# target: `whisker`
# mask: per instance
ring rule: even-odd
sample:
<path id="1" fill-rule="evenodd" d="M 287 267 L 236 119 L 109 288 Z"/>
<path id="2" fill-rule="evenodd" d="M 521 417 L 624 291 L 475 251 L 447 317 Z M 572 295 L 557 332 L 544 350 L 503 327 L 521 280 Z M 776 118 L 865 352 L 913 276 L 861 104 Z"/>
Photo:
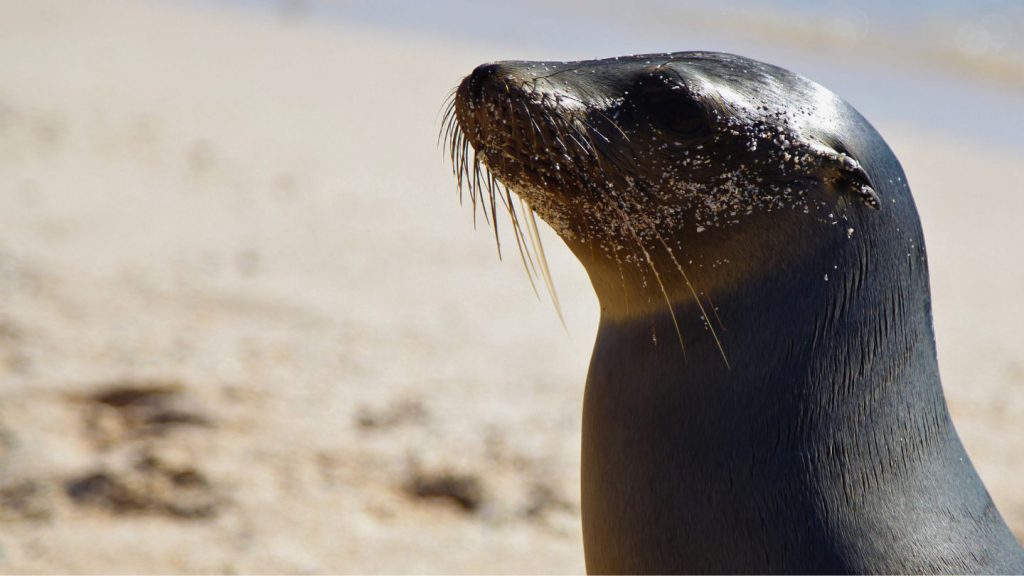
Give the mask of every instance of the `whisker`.
<path id="1" fill-rule="evenodd" d="M 496 243 L 497 244 L 499 260 L 501 259 L 501 253 L 500 242 L 498 234 L 498 226 L 496 204 L 497 204 L 495 191 L 492 187 L 488 191 L 490 199 L 492 222 Z"/>
<path id="2" fill-rule="evenodd" d="M 485 224 L 493 229 L 499 259 L 503 259 L 503 255 L 498 227 L 497 205 L 500 201 L 509 217 L 521 263 L 535 296 L 539 297 L 539 291 L 535 278 L 542 278 L 561 324 L 566 326 L 561 306 L 541 239 L 534 210 L 520 197 L 521 216 L 515 205 L 510 189 L 488 170 L 482 156 L 478 155 L 459 123 L 456 107 L 457 94 L 454 90 L 447 98 L 443 106 L 442 127 L 439 133 L 439 142 L 445 142 L 448 155 L 451 160 L 460 203 L 464 200 L 464 193 L 468 191 L 472 205 L 474 229 L 477 225 L 477 206 L 479 202 Z M 558 142 L 560 148 L 550 146 L 535 114 L 545 115 L 543 110 L 533 111 L 521 101 L 526 116 L 533 128 L 534 147 L 538 148 L 536 139 L 540 139 L 546 148 L 567 150 L 565 142 Z M 506 101 L 511 110 L 516 99 L 510 97 Z M 585 150 L 585 146 L 577 141 L 576 145 Z M 545 122 L 554 121 L 554 118 L 544 118 Z"/>
<path id="3" fill-rule="evenodd" d="M 453 139 L 451 155 L 453 159 L 453 172 L 456 178 L 456 183 L 460 190 L 463 189 L 462 172 L 462 165 L 465 160 L 463 150 L 463 144 L 465 140 L 465 136 L 462 131 L 458 131 Z"/>
<path id="4" fill-rule="evenodd" d="M 547 286 L 552 302 L 563 328 L 567 328 L 561 308 L 559 299 L 553 282 L 535 218 L 535 214 L 533 210 L 526 201 L 520 198 L 525 213 L 524 218 L 527 223 L 527 228 L 534 246 L 540 265 L 544 281 Z"/>
<path id="5" fill-rule="evenodd" d="M 450 145 L 455 131 L 459 130 L 457 119 L 453 113 L 448 118 L 444 126 L 443 133 L 438 135 L 443 137 L 443 142 L 449 146 L 449 153 L 450 151 Z"/>
<path id="6" fill-rule="evenodd" d="M 456 95 L 458 90 L 458 86 L 454 86 L 456 87 L 451 88 L 445 96 L 439 109 L 438 115 L 440 115 L 440 111 L 445 109 L 453 103 L 454 103 Z"/>
<path id="7" fill-rule="evenodd" d="M 622 223 L 634 238 L 637 246 L 642 252 L 659 286 L 669 312 L 671 318 L 685 359 L 686 355 L 684 342 L 679 323 L 667 291 L 659 273 L 649 252 L 643 245 L 642 241 L 626 215 L 622 208 L 613 203 L 609 203 L 618 213 Z"/>
<path id="8" fill-rule="evenodd" d="M 695 289 L 690 281 L 688 276 L 669 245 L 665 241 L 657 231 L 652 227 L 650 227 L 659 241 L 665 249 L 682 276 L 686 285 L 689 290 L 709 329 L 720 353 L 727 368 L 731 369 L 728 359 L 721 341 Z"/>
<path id="9" fill-rule="evenodd" d="M 478 191 L 476 187 L 472 186 L 469 170 L 470 156 L 468 140 L 463 133 L 459 143 L 460 149 L 459 155 L 458 178 L 459 186 L 467 185 L 473 208 L 473 224 L 475 230 L 477 222 L 476 217 L 478 198 L 477 199 Z M 475 153 L 473 158 L 475 159 Z M 486 218 L 486 212 L 484 214 Z"/>
<path id="10" fill-rule="evenodd" d="M 517 242 L 521 241 L 520 246 L 520 250 L 521 254 L 524 258 L 524 266 L 529 265 L 526 271 L 533 285 L 533 278 L 541 276 L 526 243 L 522 227 L 520 223 L 519 216 L 512 199 L 510 192 L 507 187 L 504 190 L 503 203 L 506 207 L 509 213 L 513 223 L 513 229 L 517 238 Z"/>
<path id="11" fill-rule="evenodd" d="M 448 141 L 448 134 L 452 128 L 452 119 L 454 118 L 456 101 L 455 98 L 456 89 L 453 89 L 446 98 L 442 108 L 444 111 L 441 121 L 441 128 L 438 135 L 438 146 L 440 146 L 442 141 Z"/>
<path id="12" fill-rule="evenodd" d="M 478 191 L 482 199 L 485 219 L 487 218 L 487 200 L 489 197 L 490 205 L 491 217 L 488 223 L 493 229 L 499 260 L 503 260 L 502 256 L 496 211 L 496 204 L 493 186 L 486 186 L 487 195 L 484 197 L 484 189 L 481 185 L 482 178 L 481 167 L 481 163 L 478 157 L 474 153 L 473 180 L 473 185 Z"/>
<path id="13" fill-rule="evenodd" d="M 589 154 L 588 148 L 578 139 L 576 133 L 573 131 L 568 131 L 567 135 L 580 149 L 584 154 Z"/>
<path id="14" fill-rule="evenodd" d="M 449 143 L 447 149 L 449 158 L 452 163 L 453 174 L 458 176 L 457 167 L 458 163 L 457 148 L 457 144 L 460 137 L 463 137 L 461 129 L 453 117 L 450 123 L 448 131 L 445 133 Z M 457 183 L 457 191 L 460 205 L 463 204 L 463 187 Z"/>
<path id="15" fill-rule="evenodd" d="M 595 111 L 610 124 L 619 134 L 627 142 L 631 141 L 630 140 L 627 133 L 623 130 L 615 120 L 600 110 Z"/>
<path id="16" fill-rule="evenodd" d="M 709 307 L 712 311 L 719 325 L 723 332 L 726 332 L 727 330 L 725 326 L 718 313 L 717 308 L 714 303 L 709 293 L 704 296 L 708 299 Z"/>
<path id="17" fill-rule="evenodd" d="M 536 297 L 540 298 L 534 278 L 537 273 L 525 241 L 517 213 L 511 197 L 511 194 L 506 187 L 502 196 L 501 191 L 497 182 L 492 175 L 488 174 L 489 184 L 494 186 L 511 219 L 513 231 L 521 261 L 532 289 Z"/>

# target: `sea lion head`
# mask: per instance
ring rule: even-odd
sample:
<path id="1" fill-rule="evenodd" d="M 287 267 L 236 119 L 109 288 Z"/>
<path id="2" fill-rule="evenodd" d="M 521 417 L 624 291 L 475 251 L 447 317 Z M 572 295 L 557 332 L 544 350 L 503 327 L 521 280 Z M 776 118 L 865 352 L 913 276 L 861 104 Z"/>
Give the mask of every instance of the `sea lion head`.
<path id="1" fill-rule="evenodd" d="M 855 110 L 819 84 L 777 67 L 729 54 L 690 52 L 571 62 L 501 62 L 479 66 L 456 89 L 452 111 L 451 149 L 458 158 L 460 146 L 472 146 L 477 163 L 518 195 L 562 237 L 587 268 L 605 310 L 614 313 L 631 300 L 634 312 L 646 302 L 657 307 L 695 294 L 693 284 L 718 291 L 762 273 L 804 268 L 806 259 L 837 249 L 837 243 L 851 240 L 870 215 L 879 212 L 894 177 L 903 177 L 894 157 L 872 128 Z M 470 179 L 470 161 L 463 157 L 455 169 Z M 678 282 L 657 278 L 678 273 L 685 278 Z"/>

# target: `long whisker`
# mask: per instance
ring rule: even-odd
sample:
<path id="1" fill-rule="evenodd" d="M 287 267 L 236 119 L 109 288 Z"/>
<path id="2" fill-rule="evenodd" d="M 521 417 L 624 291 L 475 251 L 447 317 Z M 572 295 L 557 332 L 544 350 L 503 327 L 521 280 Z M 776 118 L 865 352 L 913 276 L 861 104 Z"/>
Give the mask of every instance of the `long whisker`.
<path id="1" fill-rule="evenodd" d="M 585 155 L 588 160 L 595 160 L 596 167 L 601 173 L 605 174 L 606 159 L 594 142 L 590 134 L 590 130 L 596 131 L 592 123 L 584 117 L 580 117 L 582 127 L 577 124 L 572 125 L 573 131 L 589 145 Z M 630 313 L 629 291 L 627 286 L 623 264 L 618 255 L 621 246 L 615 243 L 613 250 L 617 268 L 619 273 L 626 313 Z M 593 234 L 589 232 L 590 228 L 589 219 L 580 213 L 579 219 L 588 230 L 586 238 L 595 238 Z M 594 248 L 594 242 L 590 241 L 590 247 L 593 254 Z M 573 203 L 574 208 L 578 212 L 580 208 Z"/>
<path id="2" fill-rule="evenodd" d="M 530 253 L 526 248 L 526 241 L 517 211 L 510 192 L 507 188 L 502 189 L 501 184 L 488 172 L 488 176 L 511 219 L 512 223 L 512 227 L 526 272 L 532 286 L 534 277 L 539 277 L 539 273 Z M 533 290 L 536 292 L 535 285 Z"/>
<path id="3" fill-rule="evenodd" d="M 671 248 L 652 225 L 651 229 L 668 254 L 682 276 L 711 333 L 713 338 L 727 368 L 731 369 L 728 359 L 721 341 L 697 293 L 683 267 L 676 257 Z"/>
<path id="4" fill-rule="evenodd" d="M 727 330 L 721 318 L 718 313 L 717 308 L 712 299 L 709 293 L 705 295 L 708 301 L 709 307 L 712 311 L 719 325 L 723 332 L 726 332 Z"/>
<path id="5" fill-rule="evenodd" d="M 452 164 L 452 171 L 457 181 L 457 189 L 460 205 L 463 205 L 464 192 L 459 175 L 458 164 L 459 166 L 459 142 L 464 136 L 457 122 L 453 122 L 452 130 L 450 132 L 450 140 L 448 148 L 448 154 Z"/>
<path id="6" fill-rule="evenodd" d="M 488 187 L 487 191 L 489 196 L 491 211 L 491 221 L 494 233 L 499 259 L 502 260 L 500 240 L 498 232 L 498 224 L 496 206 L 497 202 L 496 200 L 495 189 L 492 187 Z M 476 171 L 479 176 L 480 170 L 480 163 L 476 162 Z"/>
<path id="7" fill-rule="evenodd" d="M 681 348 L 685 359 L 685 345 L 680 326 L 677 318 L 670 298 L 652 257 L 649 252 L 644 246 L 640 237 L 626 215 L 622 208 L 611 202 L 610 204 L 618 213 L 622 223 L 629 232 L 642 252 L 659 286 L 675 329 Z"/>
<path id="8" fill-rule="evenodd" d="M 443 105 L 442 126 L 438 140 L 447 142 L 447 152 L 452 162 L 452 170 L 456 180 L 460 204 L 463 200 L 464 191 L 468 191 L 472 205 L 474 229 L 477 223 L 477 207 L 478 201 L 486 225 L 493 228 L 498 255 L 502 258 L 501 244 L 497 218 L 497 203 L 501 202 L 510 218 L 511 226 L 522 265 L 535 295 L 540 297 L 535 279 L 542 277 L 560 322 L 565 327 L 564 316 L 547 260 L 533 209 L 520 197 L 522 216 L 518 213 L 509 188 L 488 170 L 483 155 L 478 155 L 460 125 L 456 105 L 457 96 L 454 90 Z M 544 132 L 529 107 L 524 105 L 524 110 L 533 127 L 532 138 L 539 138 L 549 148 Z M 506 102 L 510 107 L 516 99 L 510 97 Z M 566 149 L 565 143 L 559 142 L 562 150 Z M 544 123 L 554 119 L 544 118 Z"/>
<path id="9" fill-rule="evenodd" d="M 456 183 L 459 189 L 463 189 L 464 184 L 462 179 L 463 171 L 462 166 L 465 161 L 464 150 L 463 145 L 465 141 L 465 134 L 460 130 L 455 133 L 452 143 L 452 149 L 451 154 L 453 161 L 453 172 L 456 178 Z"/>
<path id="10" fill-rule="evenodd" d="M 533 243 L 540 265 L 544 281 L 547 286 L 552 302 L 563 328 L 567 328 L 549 268 L 537 225 L 534 212 L 526 201 L 520 198 L 524 212 L 524 218 L 527 224 L 527 230 Z"/>
<path id="11" fill-rule="evenodd" d="M 493 228 L 499 260 L 502 259 L 500 240 L 498 233 L 498 226 L 495 212 L 494 199 L 492 194 L 484 195 L 485 191 L 481 184 L 482 177 L 481 168 L 481 163 L 478 156 L 474 152 L 471 184 L 477 195 L 481 198 L 482 210 L 486 223 Z M 489 197 L 492 217 L 488 217 L 488 199 Z"/>
<path id="12" fill-rule="evenodd" d="M 471 184 L 469 172 L 470 154 L 470 146 L 467 138 L 463 134 L 460 141 L 459 164 L 459 185 L 461 186 L 464 181 L 468 187 L 473 209 L 473 220 L 474 230 L 476 227 L 476 212 L 478 201 L 478 194 L 479 190 Z M 484 208 L 483 212 L 486 222 L 487 216 L 486 211 Z"/>
<path id="13" fill-rule="evenodd" d="M 512 222 L 512 228 L 523 267 L 535 296 L 539 299 L 540 298 L 534 278 L 538 275 L 523 234 L 516 209 L 511 197 L 511 194 L 506 187 L 502 196 L 498 182 L 488 173 L 489 185 L 493 185 L 499 192 L 498 196 L 502 198 L 502 202 L 508 213 Z"/>
<path id="14" fill-rule="evenodd" d="M 449 138 L 449 134 L 453 127 L 453 121 L 455 110 L 455 102 L 457 88 L 451 90 L 446 97 L 442 107 L 443 113 L 441 121 L 441 128 L 438 135 L 438 146 L 440 147 L 442 141 L 448 142 Z"/>
<path id="15" fill-rule="evenodd" d="M 439 109 L 438 116 L 441 110 L 445 110 L 454 102 L 458 89 L 458 85 L 449 90 L 442 102 L 441 106 Z"/>

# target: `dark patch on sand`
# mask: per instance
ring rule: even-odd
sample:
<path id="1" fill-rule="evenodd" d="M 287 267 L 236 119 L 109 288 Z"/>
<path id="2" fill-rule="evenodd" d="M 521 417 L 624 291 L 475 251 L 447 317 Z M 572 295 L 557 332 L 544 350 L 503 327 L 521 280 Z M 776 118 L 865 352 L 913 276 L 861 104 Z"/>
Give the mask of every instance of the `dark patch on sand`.
<path id="1" fill-rule="evenodd" d="M 432 499 L 443 500 L 453 503 L 464 512 L 471 513 L 478 511 L 485 502 L 485 492 L 480 478 L 476 475 L 445 470 L 434 472 L 427 472 L 420 470 L 414 470 L 410 475 L 404 488 L 408 494 L 418 499 Z"/>
<path id="2" fill-rule="evenodd" d="M 115 515 L 148 514 L 160 515 L 183 519 L 203 519 L 217 516 L 225 500 L 204 473 L 191 462 L 177 462 L 168 459 L 151 450 L 145 449 L 127 466 L 113 466 L 101 467 L 71 478 L 65 482 L 65 492 L 75 504 L 101 510 Z"/>

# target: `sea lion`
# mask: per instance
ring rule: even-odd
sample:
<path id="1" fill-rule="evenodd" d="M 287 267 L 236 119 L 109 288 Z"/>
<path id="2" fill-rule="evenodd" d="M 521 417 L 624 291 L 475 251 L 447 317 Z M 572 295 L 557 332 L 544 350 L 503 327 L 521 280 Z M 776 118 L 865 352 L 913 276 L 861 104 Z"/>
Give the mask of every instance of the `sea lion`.
<path id="1" fill-rule="evenodd" d="M 582 517 L 587 570 L 598 573 L 756 572 L 913 573 L 1024 572 L 1024 553 L 999 514 L 963 448 L 947 410 L 938 372 L 925 248 L 921 226 L 904 172 L 884 140 L 856 110 L 825 88 L 787 70 L 734 55 L 690 52 L 562 63 L 502 62 L 480 66 L 455 90 L 444 128 L 460 184 L 485 203 L 496 226 L 496 199 L 506 202 L 521 249 L 529 247 L 519 230 L 535 210 L 556 231 L 585 266 L 601 304 L 601 318 L 586 385 L 583 410 Z M 516 212 L 509 188 L 527 202 L 526 212 Z"/>

